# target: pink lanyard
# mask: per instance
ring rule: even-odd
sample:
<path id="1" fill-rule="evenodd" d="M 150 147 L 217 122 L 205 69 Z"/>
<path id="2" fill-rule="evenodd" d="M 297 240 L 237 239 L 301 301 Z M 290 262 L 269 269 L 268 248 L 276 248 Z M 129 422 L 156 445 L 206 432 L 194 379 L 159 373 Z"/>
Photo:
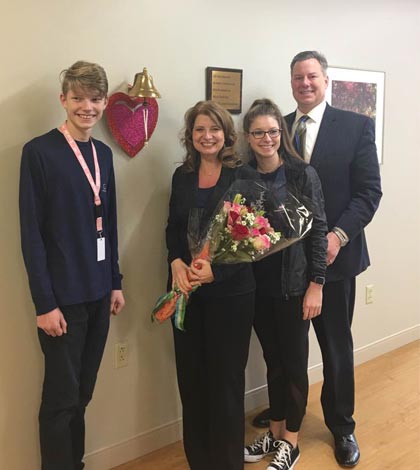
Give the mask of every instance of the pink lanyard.
<path id="1" fill-rule="evenodd" d="M 101 184 L 100 169 L 95 146 L 91 140 L 92 151 L 93 155 L 95 172 L 95 181 L 94 183 L 93 178 L 82 154 L 74 139 L 70 134 L 65 122 L 59 129 L 63 134 L 72 149 L 84 172 L 86 176 L 94 194 L 94 203 L 96 207 L 96 227 L 98 232 L 102 232 L 103 228 L 102 219 L 102 213 L 101 200 L 99 194 Z"/>

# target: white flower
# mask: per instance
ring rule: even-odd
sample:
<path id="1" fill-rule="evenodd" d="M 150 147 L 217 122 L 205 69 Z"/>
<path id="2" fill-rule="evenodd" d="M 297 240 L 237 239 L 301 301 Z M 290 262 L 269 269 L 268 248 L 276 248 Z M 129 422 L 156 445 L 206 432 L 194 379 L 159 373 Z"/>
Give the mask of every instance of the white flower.
<path id="1" fill-rule="evenodd" d="M 280 239 L 281 237 L 281 233 L 279 232 L 270 232 L 266 235 L 268 235 L 270 240 L 273 244 L 277 243 Z"/>
<path id="2" fill-rule="evenodd" d="M 241 217 L 251 225 L 254 223 L 255 219 L 254 214 L 250 213 L 248 213 Z"/>

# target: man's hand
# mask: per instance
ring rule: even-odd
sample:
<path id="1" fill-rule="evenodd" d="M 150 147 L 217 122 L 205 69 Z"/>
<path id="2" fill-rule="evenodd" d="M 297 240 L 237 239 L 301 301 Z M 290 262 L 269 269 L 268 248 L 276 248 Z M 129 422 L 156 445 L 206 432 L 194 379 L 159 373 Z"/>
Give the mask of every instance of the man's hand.
<path id="1" fill-rule="evenodd" d="M 329 232 L 327 235 L 328 246 L 327 253 L 327 266 L 331 265 L 335 260 L 340 250 L 341 246 L 340 241 L 337 235 L 333 232 Z"/>
<path id="2" fill-rule="evenodd" d="M 124 296 L 123 295 L 122 290 L 112 290 L 111 294 L 110 303 L 110 313 L 114 315 L 118 315 L 121 311 L 123 308 L 125 304 Z"/>
<path id="3" fill-rule="evenodd" d="M 38 328 L 42 329 L 47 335 L 55 337 L 60 336 L 67 333 L 67 324 L 64 318 L 63 314 L 58 307 L 53 310 L 44 314 L 37 316 L 37 324 Z"/>

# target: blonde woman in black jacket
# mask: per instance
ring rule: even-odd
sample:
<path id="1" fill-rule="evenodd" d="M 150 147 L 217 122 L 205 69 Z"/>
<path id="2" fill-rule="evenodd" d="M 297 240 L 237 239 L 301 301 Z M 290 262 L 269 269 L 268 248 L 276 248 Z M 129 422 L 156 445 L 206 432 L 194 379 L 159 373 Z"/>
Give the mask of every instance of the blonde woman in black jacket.
<path id="1" fill-rule="evenodd" d="M 270 453 L 276 454 L 266 470 L 287 470 L 292 468 L 299 458 L 298 435 L 306 409 L 308 390 L 308 335 L 310 320 L 320 314 L 322 303 L 322 290 L 325 279 L 327 244 L 326 236 L 327 228 L 322 191 L 319 179 L 314 169 L 305 163 L 293 148 L 285 122 L 277 106 L 269 99 L 261 99 L 254 102 L 244 118 L 243 125 L 252 158 L 250 164 L 256 168 L 265 184 L 281 198 L 290 193 L 306 202 L 313 214 L 312 229 L 307 237 L 284 250 L 255 263 L 254 271 L 257 288 L 254 327 L 262 347 L 267 368 L 267 376 L 270 407 L 270 430 L 245 449 L 245 462 L 257 462 Z"/>
<path id="2" fill-rule="evenodd" d="M 184 448 L 191 470 L 243 470 L 245 370 L 254 315 L 255 283 L 251 264 L 213 265 L 209 260 L 197 260 L 191 266 L 191 256 L 188 246 L 187 235 L 190 210 L 197 208 L 202 209 L 204 221 L 209 221 L 217 205 L 235 179 L 247 179 L 252 170 L 242 165 L 235 151 L 237 137 L 231 115 L 219 105 L 211 101 L 199 102 L 186 113 L 182 140 L 186 149 L 186 153 L 183 164 L 176 170 L 173 177 L 166 237 L 170 270 L 170 284 L 178 286 L 183 292 L 188 292 L 196 283 L 201 286 L 190 295 L 185 318 L 185 332 L 174 328 L 174 337 L 178 383 L 183 409 L 183 428 Z"/>

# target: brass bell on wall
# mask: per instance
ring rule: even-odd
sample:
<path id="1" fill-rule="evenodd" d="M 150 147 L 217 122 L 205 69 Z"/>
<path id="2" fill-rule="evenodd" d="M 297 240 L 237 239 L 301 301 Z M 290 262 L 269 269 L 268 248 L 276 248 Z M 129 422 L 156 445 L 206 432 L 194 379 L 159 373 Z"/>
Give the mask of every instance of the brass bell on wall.
<path id="1" fill-rule="evenodd" d="M 135 74 L 134 84 L 129 90 L 128 95 L 132 97 L 155 98 L 161 98 L 160 94 L 155 87 L 153 83 L 153 78 L 149 74 L 146 67 L 144 67 L 143 72 Z"/>
<path id="2" fill-rule="evenodd" d="M 155 108 L 155 117 L 157 121 L 158 108 L 156 98 L 161 98 L 160 94 L 155 87 L 153 83 L 153 79 L 149 74 L 146 67 L 144 67 L 142 72 L 135 75 L 133 86 L 128 88 L 128 96 L 132 99 L 143 98 L 143 102 L 141 107 L 141 111 L 143 116 L 144 141 L 144 145 L 148 146 L 149 138 L 149 111 L 152 112 Z M 153 110 L 151 108 L 153 102 Z"/>
<path id="3" fill-rule="evenodd" d="M 136 73 L 133 85 L 128 84 L 123 91 L 119 91 L 113 94 L 109 98 L 108 105 L 105 110 L 108 126 L 114 138 L 129 157 L 133 157 L 139 153 L 143 147 L 148 145 L 149 140 L 153 133 L 157 124 L 158 119 L 159 109 L 157 102 L 157 98 L 161 98 L 160 94 L 154 86 L 152 77 L 148 73 L 147 68 L 144 68 L 142 73 Z"/>

